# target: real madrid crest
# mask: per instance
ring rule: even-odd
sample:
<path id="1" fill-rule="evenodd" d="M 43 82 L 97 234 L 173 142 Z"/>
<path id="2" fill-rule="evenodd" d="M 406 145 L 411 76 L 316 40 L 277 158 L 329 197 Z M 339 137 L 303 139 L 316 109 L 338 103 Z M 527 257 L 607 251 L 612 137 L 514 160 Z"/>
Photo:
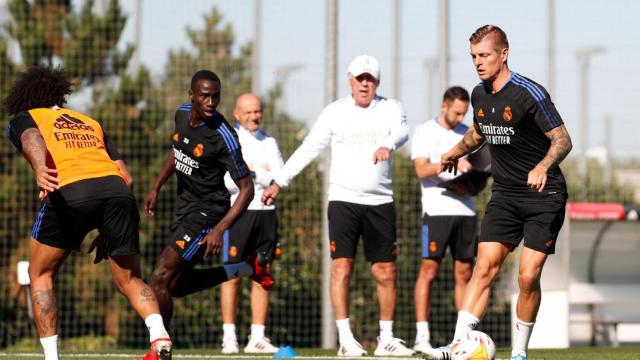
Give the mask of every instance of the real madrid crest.
<path id="1" fill-rule="evenodd" d="M 194 149 L 193 152 L 194 156 L 197 157 L 201 157 L 203 154 L 204 149 L 203 148 L 203 144 L 197 144 Z"/>
<path id="2" fill-rule="evenodd" d="M 511 121 L 513 117 L 512 114 L 511 107 L 507 105 L 504 110 L 503 115 L 503 119 L 506 121 Z"/>

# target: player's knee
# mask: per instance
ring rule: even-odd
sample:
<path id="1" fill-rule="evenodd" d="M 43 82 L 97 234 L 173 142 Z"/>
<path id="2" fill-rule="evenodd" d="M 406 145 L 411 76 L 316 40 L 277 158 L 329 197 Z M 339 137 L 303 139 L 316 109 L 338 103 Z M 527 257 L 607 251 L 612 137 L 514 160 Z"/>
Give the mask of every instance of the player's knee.
<path id="1" fill-rule="evenodd" d="M 152 273 L 152 286 L 154 290 L 159 289 L 168 289 L 169 284 L 171 277 L 171 272 L 166 267 L 160 266 L 156 266 Z"/>
<path id="2" fill-rule="evenodd" d="M 528 292 L 532 292 L 540 288 L 539 278 L 538 274 L 534 272 L 520 271 L 518 276 L 518 280 L 519 286 L 521 291 Z"/>
<path id="3" fill-rule="evenodd" d="M 372 272 L 374 277 L 379 284 L 391 284 L 395 283 L 396 277 L 396 264 L 393 262 L 385 262 L 383 263 L 376 263 L 372 265 Z"/>

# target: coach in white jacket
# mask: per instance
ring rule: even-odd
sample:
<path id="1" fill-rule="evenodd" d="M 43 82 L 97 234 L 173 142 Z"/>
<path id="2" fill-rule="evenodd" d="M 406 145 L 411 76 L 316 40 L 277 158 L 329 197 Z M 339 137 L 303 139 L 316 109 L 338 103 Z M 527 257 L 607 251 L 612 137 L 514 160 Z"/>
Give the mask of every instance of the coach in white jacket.
<path id="1" fill-rule="evenodd" d="M 366 356 L 366 351 L 355 339 L 349 324 L 349 286 L 357 244 L 362 235 L 366 261 L 371 262 L 371 272 L 376 283 L 380 312 L 380 335 L 374 355 L 383 356 L 404 356 L 413 354 L 413 350 L 406 348 L 403 341 L 393 337 L 393 319 L 396 300 L 396 216 L 393 199 L 390 157 L 392 152 L 408 140 L 408 129 L 405 115 L 400 103 L 377 95 L 376 90 L 380 82 L 380 69 L 376 59 L 367 55 L 360 55 L 352 61 L 348 69 L 348 81 L 352 94 L 328 105 L 322 112 L 307 137 L 274 178 L 274 183 L 264 191 L 262 199 L 265 204 L 272 204 L 282 187 L 284 187 L 331 143 L 331 159 L 328 212 L 331 255 L 333 259 L 330 290 L 339 334 L 339 356 Z"/>

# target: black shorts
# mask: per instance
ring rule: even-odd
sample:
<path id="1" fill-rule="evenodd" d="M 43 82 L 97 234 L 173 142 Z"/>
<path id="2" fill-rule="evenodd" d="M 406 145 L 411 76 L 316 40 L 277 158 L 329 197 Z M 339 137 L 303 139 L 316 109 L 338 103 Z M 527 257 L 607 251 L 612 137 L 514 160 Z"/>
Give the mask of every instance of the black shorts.
<path id="1" fill-rule="evenodd" d="M 133 197 L 116 197 L 90 200 L 69 205 L 56 191 L 45 198 L 32 229 L 32 237 L 41 243 L 58 248 L 79 250 L 82 242 L 88 232 L 94 229 L 98 229 L 106 243 L 106 253 L 110 256 L 135 255 L 139 254 L 139 214 L 136 202 Z"/>
<path id="2" fill-rule="evenodd" d="M 260 252 L 264 252 L 274 258 L 277 242 L 277 218 L 275 210 L 246 210 L 224 234 L 223 259 L 223 263 L 235 263 L 243 261 L 246 256 Z"/>
<path id="3" fill-rule="evenodd" d="M 209 214 L 205 215 L 201 212 L 193 212 L 175 221 L 170 228 L 171 233 L 169 241 L 173 249 L 186 261 L 194 264 L 202 260 L 207 246 L 204 244 L 200 245 L 199 243 L 213 228 L 222 218 L 224 214 L 213 215 Z"/>
<path id="4" fill-rule="evenodd" d="M 476 254 L 476 216 L 430 216 L 424 213 L 423 217 L 422 236 L 422 257 L 432 259 L 440 259 L 444 256 L 447 246 L 449 246 L 452 256 L 455 260 L 472 260 Z"/>
<path id="5" fill-rule="evenodd" d="M 364 251 L 366 260 L 373 263 L 395 261 L 397 253 L 396 238 L 396 212 L 393 202 L 375 206 L 336 201 L 330 201 L 328 207 L 329 231 L 331 255 L 333 259 L 340 258 L 354 258 L 360 236 L 363 238 Z"/>
<path id="6" fill-rule="evenodd" d="M 494 191 L 486 209 L 486 213 L 482 222 L 479 242 L 498 242 L 512 244 L 516 247 L 524 237 L 524 246 L 546 254 L 554 254 L 558 234 L 564 222 L 567 195 L 563 193 L 554 194 L 544 197 L 539 196 L 531 197 L 516 196 L 502 192 Z"/>

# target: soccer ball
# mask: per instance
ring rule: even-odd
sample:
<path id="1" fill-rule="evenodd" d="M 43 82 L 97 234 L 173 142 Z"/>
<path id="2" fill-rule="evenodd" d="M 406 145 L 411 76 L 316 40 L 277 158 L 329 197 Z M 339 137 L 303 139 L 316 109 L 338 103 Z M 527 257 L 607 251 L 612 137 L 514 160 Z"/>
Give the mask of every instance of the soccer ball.
<path id="1" fill-rule="evenodd" d="M 469 332 L 466 337 L 457 340 L 452 343 L 451 356 L 452 354 L 451 360 L 494 360 L 496 349 L 493 340 L 486 334 L 480 331 L 474 331 Z"/>

